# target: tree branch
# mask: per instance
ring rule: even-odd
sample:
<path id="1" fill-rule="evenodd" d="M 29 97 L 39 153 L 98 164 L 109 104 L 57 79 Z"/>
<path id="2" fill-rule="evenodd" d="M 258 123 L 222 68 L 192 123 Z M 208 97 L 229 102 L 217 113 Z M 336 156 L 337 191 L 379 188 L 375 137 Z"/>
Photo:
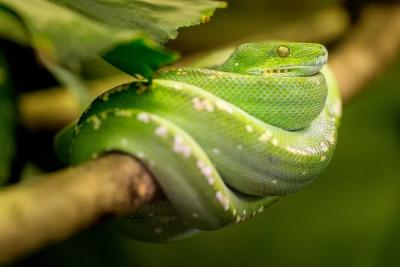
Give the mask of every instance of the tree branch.
<path id="1" fill-rule="evenodd" d="M 133 212 L 139 207 L 151 201 L 155 198 L 158 188 L 148 171 L 140 163 L 128 156 L 118 155 L 110 155 L 84 164 L 79 167 L 68 169 L 48 175 L 31 183 L 22 184 L 0 190 L 0 262 L 6 262 L 38 249 L 50 243 L 66 238 L 76 232 L 87 227 L 106 215 L 119 216 Z M 400 37 L 400 5 L 385 7 L 372 7 L 365 12 L 358 26 L 352 31 L 335 52 L 331 58 L 330 65 L 341 89 L 345 104 L 359 93 L 370 80 L 378 76 L 399 51 Z"/>
<path id="2" fill-rule="evenodd" d="M 81 107 L 76 98 L 68 88 L 58 87 L 47 89 L 21 94 L 18 98 L 18 109 L 20 114 L 20 118 L 24 126 L 30 129 L 44 129 L 55 130 L 61 128 L 78 117 L 81 111 Z M 97 96 L 109 89 L 124 83 L 132 82 L 133 78 L 125 74 L 120 74 L 98 80 L 87 82 L 86 86 L 89 88 L 89 94 L 93 99 Z"/>
<path id="3" fill-rule="evenodd" d="M 377 77 L 396 59 L 399 54 L 400 48 L 400 4 L 394 5 L 372 6 L 364 10 L 360 21 L 353 30 L 348 33 L 348 36 L 335 51 L 329 61 L 329 64 L 334 74 L 341 92 L 344 104 L 355 98 L 366 86 L 370 81 Z"/>
<path id="4" fill-rule="evenodd" d="M 140 163 L 130 156 L 118 154 L 111 154 L 76 167 L 67 169 L 44 176 L 39 179 L 2 189 L 0 193 L 0 265 L 54 242 L 64 239 L 104 218 L 127 215 L 156 197 L 158 188 L 151 175 Z"/>

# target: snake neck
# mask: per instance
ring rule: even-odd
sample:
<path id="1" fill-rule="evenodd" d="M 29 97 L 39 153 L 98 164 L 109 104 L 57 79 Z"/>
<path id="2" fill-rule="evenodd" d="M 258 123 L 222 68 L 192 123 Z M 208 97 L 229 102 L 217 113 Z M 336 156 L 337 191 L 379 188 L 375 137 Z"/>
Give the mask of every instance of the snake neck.
<path id="1" fill-rule="evenodd" d="M 177 81 L 193 85 L 203 89 L 236 106 L 262 121 L 280 128 L 287 130 L 296 130 L 306 128 L 322 111 L 326 102 L 327 92 L 327 86 L 324 77 L 319 73 L 311 76 L 297 77 L 283 77 L 276 75 L 251 75 L 227 72 L 218 70 L 191 68 L 181 68 L 158 73 L 158 78 Z"/>

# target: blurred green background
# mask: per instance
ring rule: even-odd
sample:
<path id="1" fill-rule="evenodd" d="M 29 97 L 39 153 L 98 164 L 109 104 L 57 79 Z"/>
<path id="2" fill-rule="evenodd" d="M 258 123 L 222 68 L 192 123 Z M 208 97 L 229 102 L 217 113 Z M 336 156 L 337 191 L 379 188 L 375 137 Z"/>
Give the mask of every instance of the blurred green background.
<path id="1" fill-rule="evenodd" d="M 300 191 L 286 197 L 260 215 L 244 223 L 213 232 L 202 233 L 184 241 L 166 244 L 148 244 L 113 235 L 107 229 L 107 225 L 98 225 L 68 240 L 52 246 L 17 263 L 12 266 L 243 266 L 396 266 L 400 266 L 400 67 L 400 58 L 383 75 L 369 85 L 365 92 L 344 108 L 342 124 L 336 153 L 329 167 L 314 183 Z M 323 10 L 350 4 L 339 1 L 294 0 L 260 1 L 231 1 L 227 9 L 218 11 L 208 24 L 182 30 L 178 39 L 169 43 L 169 47 L 187 54 L 212 48 L 260 34 L 268 38 L 268 32 L 274 32 L 283 25 L 312 16 Z M 353 1 L 350 10 L 361 8 L 367 1 Z M 329 23 L 340 25 L 345 22 L 337 20 Z M 304 34 L 311 34 L 304 28 Z"/>

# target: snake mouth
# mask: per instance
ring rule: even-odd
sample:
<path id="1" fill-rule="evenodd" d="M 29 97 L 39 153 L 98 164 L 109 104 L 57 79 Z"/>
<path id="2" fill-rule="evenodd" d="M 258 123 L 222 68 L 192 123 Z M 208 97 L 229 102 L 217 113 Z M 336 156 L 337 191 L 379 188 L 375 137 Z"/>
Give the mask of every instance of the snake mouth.
<path id="1" fill-rule="evenodd" d="M 266 69 L 262 70 L 260 74 L 267 75 L 275 75 L 277 74 L 283 76 L 310 76 L 314 75 L 322 70 L 323 64 L 319 65 L 301 65 L 291 66 L 276 68 Z"/>
<path id="2" fill-rule="evenodd" d="M 319 56 L 312 62 L 303 64 L 295 65 L 286 65 L 278 66 L 270 68 L 266 68 L 257 70 L 252 70 L 250 74 L 262 75 L 271 76 L 269 75 L 288 76 L 311 76 L 319 73 L 322 68 L 327 62 L 327 53 Z"/>

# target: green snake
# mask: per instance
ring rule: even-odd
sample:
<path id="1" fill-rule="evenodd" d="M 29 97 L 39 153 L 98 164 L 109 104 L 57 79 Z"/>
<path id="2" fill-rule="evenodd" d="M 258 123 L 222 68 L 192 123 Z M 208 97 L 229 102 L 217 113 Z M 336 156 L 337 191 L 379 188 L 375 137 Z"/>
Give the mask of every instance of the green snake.
<path id="1" fill-rule="evenodd" d="M 257 214 L 280 197 L 297 190 L 309 183 L 328 165 L 335 147 L 341 112 L 341 103 L 337 88 L 328 72 L 322 75 L 321 70 L 327 61 L 328 52 L 321 44 L 282 42 L 261 42 L 240 45 L 222 65 L 206 68 L 180 68 L 161 71 L 156 74 L 150 83 L 136 82 L 119 86 L 98 97 L 75 123 L 62 131 L 56 139 L 56 152 L 63 161 L 74 165 L 111 151 L 125 152 L 141 160 L 154 175 L 166 196 L 165 200 L 158 200 L 119 222 L 119 228 L 125 233 L 137 239 L 153 241 L 165 241 L 181 238 L 190 233 L 202 230 L 211 230 L 241 222 Z"/>

